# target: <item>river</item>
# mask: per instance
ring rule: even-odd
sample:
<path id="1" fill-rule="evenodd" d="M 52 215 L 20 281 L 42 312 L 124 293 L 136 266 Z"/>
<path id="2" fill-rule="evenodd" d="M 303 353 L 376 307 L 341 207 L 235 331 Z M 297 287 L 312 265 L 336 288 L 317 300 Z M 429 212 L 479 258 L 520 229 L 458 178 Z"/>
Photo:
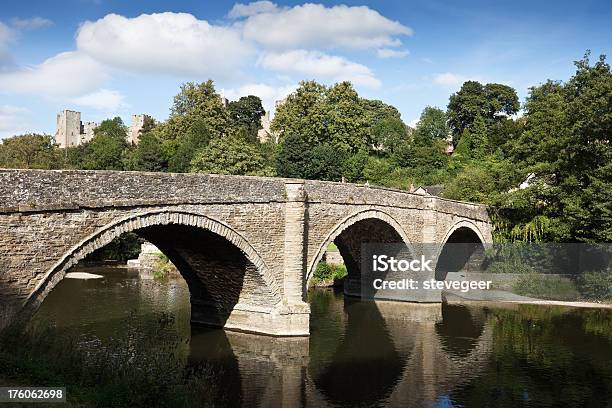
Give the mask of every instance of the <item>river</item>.
<path id="1" fill-rule="evenodd" d="M 611 310 L 510 304 L 461 304 L 423 305 L 383 302 L 360 302 L 329 290 L 316 290 L 309 293 L 311 309 L 311 336 L 307 338 L 280 339 L 191 326 L 188 288 L 181 279 L 162 281 L 139 278 L 138 271 L 109 267 L 87 268 L 87 272 L 103 275 L 103 279 L 87 280 L 63 279 L 45 300 L 32 323 L 51 324 L 67 335 L 77 336 L 83 348 L 98 348 L 118 338 L 129 342 L 147 332 L 150 347 L 147 352 L 168 354 L 187 372 L 207 371 L 211 380 L 211 398 L 222 406 L 278 406 L 282 400 L 295 407 L 354 407 L 358 406 L 429 407 L 612 406 L 612 314 Z"/>

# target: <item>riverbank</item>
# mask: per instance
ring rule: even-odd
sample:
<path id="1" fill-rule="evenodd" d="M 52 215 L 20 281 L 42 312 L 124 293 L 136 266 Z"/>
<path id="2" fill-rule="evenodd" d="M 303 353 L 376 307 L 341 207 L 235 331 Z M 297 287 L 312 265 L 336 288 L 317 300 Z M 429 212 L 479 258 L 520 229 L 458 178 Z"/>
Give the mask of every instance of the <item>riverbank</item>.
<path id="1" fill-rule="evenodd" d="M 597 302 L 587 301 L 562 301 L 541 299 L 518 295 L 511 292 L 497 290 L 487 291 L 486 295 L 478 292 L 477 296 L 469 293 L 451 292 L 444 293 L 445 298 L 448 303 L 468 303 L 472 304 L 501 303 L 527 304 L 553 306 L 561 306 L 583 308 L 593 308 L 612 309 L 612 302 L 608 301 Z"/>

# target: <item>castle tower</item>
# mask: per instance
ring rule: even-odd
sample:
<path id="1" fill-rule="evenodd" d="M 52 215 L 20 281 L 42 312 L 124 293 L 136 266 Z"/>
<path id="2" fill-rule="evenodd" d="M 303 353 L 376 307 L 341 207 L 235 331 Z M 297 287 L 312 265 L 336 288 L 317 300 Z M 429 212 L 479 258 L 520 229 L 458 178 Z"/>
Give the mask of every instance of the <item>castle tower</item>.
<path id="1" fill-rule="evenodd" d="M 278 135 L 274 133 L 271 129 L 271 125 L 270 112 L 266 111 L 264 115 L 262 115 L 260 119 L 261 129 L 258 130 L 257 135 L 258 139 L 261 143 L 265 143 L 271 140 L 278 144 Z"/>
<path id="2" fill-rule="evenodd" d="M 94 136 L 94 131 L 96 127 L 100 124 L 93 122 L 87 122 L 83 124 L 83 132 L 81 135 L 81 143 L 86 143 L 92 140 Z"/>
<path id="3" fill-rule="evenodd" d="M 55 138 L 57 144 L 62 148 L 76 146 L 80 144 L 81 132 L 81 113 L 75 111 L 65 110 L 57 114 L 57 128 Z"/>
<path id="4" fill-rule="evenodd" d="M 128 137 L 128 143 L 134 144 L 138 144 L 141 132 L 144 126 L 146 120 L 151 120 L 150 116 L 143 114 L 133 114 L 132 117 L 132 123 L 129 130 Z"/>

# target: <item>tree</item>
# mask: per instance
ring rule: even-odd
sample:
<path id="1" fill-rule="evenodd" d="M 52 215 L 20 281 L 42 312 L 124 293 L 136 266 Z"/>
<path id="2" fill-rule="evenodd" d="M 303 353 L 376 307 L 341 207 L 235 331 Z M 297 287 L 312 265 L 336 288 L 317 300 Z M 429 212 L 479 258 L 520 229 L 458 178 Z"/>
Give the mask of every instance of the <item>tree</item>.
<path id="1" fill-rule="evenodd" d="M 394 107 L 378 100 L 361 99 L 361 103 L 367 124 L 366 133 L 366 139 L 370 150 L 375 154 L 385 154 L 390 155 L 398 144 L 405 142 L 408 137 L 408 129 L 402 120 L 399 111 Z"/>
<path id="2" fill-rule="evenodd" d="M 209 144 L 197 152 L 194 157 L 191 164 L 191 172 L 239 175 L 252 175 L 269 176 L 273 175 L 272 169 L 266 166 L 266 163 L 262 155 L 257 148 L 257 146 L 237 137 L 225 137 L 211 140 Z"/>
<path id="3" fill-rule="evenodd" d="M 438 108 L 427 106 L 422 112 L 414 133 L 414 143 L 421 145 L 430 145 L 437 140 L 446 140 L 450 134 L 450 130 L 447 123 L 447 116 L 445 112 Z"/>
<path id="4" fill-rule="evenodd" d="M 274 119 L 271 125 L 272 130 L 280 133 L 280 140 L 283 141 L 288 138 L 300 135 L 308 144 L 317 144 L 322 142 L 326 139 L 325 109 L 326 87 L 314 81 L 302 81 L 296 91 L 288 96 L 277 108 Z"/>
<path id="5" fill-rule="evenodd" d="M 211 138 L 210 130 L 205 119 L 197 119 L 192 125 L 186 135 L 174 141 L 172 152 L 168 154 L 169 158 L 168 163 L 169 171 L 174 172 L 186 172 L 190 171 L 192 161 L 197 151 L 205 147 L 210 142 Z"/>
<path id="6" fill-rule="evenodd" d="M 220 96 L 215 92 L 213 81 L 210 80 L 200 83 L 189 82 L 182 85 L 179 93 L 175 96 L 169 119 L 163 129 L 164 133 L 162 139 L 167 139 L 174 140 L 193 132 L 195 126 L 200 127 L 205 126 L 209 134 L 213 137 L 220 137 L 227 134 L 231 127 L 228 110 L 223 106 Z"/>
<path id="7" fill-rule="evenodd" d="M 603 55 L 594 65 L 590 65 L 588 52 L 583 59 L 576 62 L 576 73 L 565 83 L 550 81 L 531 89 L 526 105 L 524 132 L 517 138 L 508 142 L 509 158 L 524 178 L 529 173 L 535 173 L 538 181 L 528 188 L 504 194 L 496 210 L 509 220 L 514 237 L 528 237 L 534 234 L 522 233 L 537 229 L 539 239 L 557 241 L 609 242 L 612 238 L 612 135 L 612 73 Z"/>
<path id="8" fill-rule="evenodd" d="M 165 159 L 164 151 L 160 140 L 154 135 L 154 134 L 150 133 L 145 133 L 140 137 L 139 144 L 131 149 L 127 155 L 124 162 L 124 166 L 126 170 L 145 171 L 158 172 L 167 170 L 167 163 Z"/>
<path id="9" fill-rule="evenodd" d="M 241 97 L 238 101 L 233 101 L 228 104 L 229 117 L 233 127 L 244 131 L 247 137 L 248 141 L 253 142 L 257 141 L 257 135 L 258 131 L 261 127 L 261 118 L 265 113 L 261 100 L 258 96 L 250 95 L 245 97 Z"/>
<path id="10" fill-rule="evenodd" d="M 465 81 L 458 92 L 450 96 L 447 112 L 448 116 L 448 122 L 453 134 L 454 145 L 457 145 L 461 135 L 471 124 L 478 115 L 483 115 L 487 109 L 487 101 L 485 91 L 483 85 L 476 81 Z"/>
<path id="11" fill-rule="evenodd" d="M 510 157 L 521 167 L 530 167 L 529 171 L 552 174 L 555 170 L 556 166 L 555 162 L 561 157 L 563 142 L 568 136 L 567 110 L 563 84 L 558 81 L 549 81 L 537 87 L 531 87 L 525 105 L 524 128 L 518 136 L 507 141 L 507 151 Z"/>
<path id="12" fill-rule="evenodd" d="M 364 169 L 368 161 L 368 155 L 366 151 L 361 151 L 355 154 L 349 155 L 344 159 L 342 174 L 345 178 L 347 182 L 351 182 L 355 183 L 359 182 L 364 181 L 364 174 L 363 176 Z"/>
<path id="13" fill-rule="evenodd" d="M 312 145 L 307 142 L 304 137 L 298 134 L 291 134 L 287 136 L 282 144 L 276 160 L 276 172 L 280 177 L 297 178 L 307 178 L 308 174 L 306 170 L 309 161 L 312 148 Z"/>
<path id="14" fill-rule="evenodd" d="M 340 181 L 342 177 L 344 158 L 343 152 L 338 150 L 331 146 L 326 144 L 322 144 L 314 147 L 310 153 L 309 161 L 305 170 L 306 176 L 305 178 L 309 179 L 333 181 Z"/>
<path id="15" fill-rule="evenodd" d="M 415 143 L 409 146 L 405 151 L 399 152 L 393 158 L 395 163 L 402 167 L 417 169 L 420 171 L 430 171 L 434 169 L 440 169 L 445 167 L 448 162 L 448 158 L 445 153 L 446 143 L 440 140 L 437 140 L 428 145 Z"/>
<path id="16" fill-rule="evenodd" d="M 393 155 L 396 150 L 409 141 L 409 137 L 406 126 L 401 119 L 394 117 L 386 117 L 373 124 L 370 128 L 371 135 L 370 138 L 370 146 L 373 153 L 380 154 Z"/>
<path id="17" fill-rule="evenodd" d="M 565 87 L 566 113 L 569 132 L 567 137 L 561 139 L 563 153 L 555 176 L 559 181 L 561 218 L 569 225 L 572 238 L 582 241 L 597 242 L 612 242 L 612 72 L 603 54 L 594 65 L 590 65 L 588 51 L 582 60 L 575 62 L 577 70 L 575 74 L 567 83 Z"/>
<path id="18" fill-rule="evenodd" d="M 126 139 L 127 135 L 127 129 L 119 116 L 112 119 L 108 119 L 103 121 L 94 131 L 94 136 L 87 146 L 84 150 L 85 155 L 81 162 L 84 169 L 99 170 L 123 170 L 123 163 L 122 158 L 123 152 L 128 146 Z"/>
<path id="19" fill-rule="evenodd" d="M 448 123 L 452 132 L 455 146 L 457 145 L 462 134 L 475 120 L 480 115 L 484 120 L 487 127 L 498 121 L 502 120 L 505 116 L 512 115 L 518 112 L 520 106 L 517 95 L 515 90 L 507 85 L 490 83 L 483 86 L 483 85 L 476 81 L 466 81 L 458 92 L 450 96 L 447 110 L 448 118 Z"/>
<path id="20" fill-rule="evenodd" d="M 55 145 L 52 137 L 48 135 L 32 134 L 25 134 L 4 139 L 0 145 L 0 167 L 9 168 L 24 168 L 55 169 L 62 168 L 64 162 L 62 153 L 59 148 Z"/>
<path id="21" fill-rule="evenodd" d="M 355 153 L 359 151 L 369 149 L 367 131 L 369 124 L 363 107 L 360 99 L 350 82 L 346 82 L 338 83 L 328 89 L 324 105 L 325 117 L 324 127 L 325 131 L 325 136 L 324 143 L 328 143 L 337 149 L 344 152 Z"/>
<path id="22" fill-rule="evenodd" d="M 369 149 L 368 134 L 369 123 L 361 100 L 349 82 L 342 82 L 328 88 L 313 81 L 300 82 L 300 87 L 283 102 L 277 109 L 272 125 L 273 130 L 281 133 L 281 141 L 293 135 L 300 135 L 310 145 L 328 144 L 341 151 L 353 153 Z"/>

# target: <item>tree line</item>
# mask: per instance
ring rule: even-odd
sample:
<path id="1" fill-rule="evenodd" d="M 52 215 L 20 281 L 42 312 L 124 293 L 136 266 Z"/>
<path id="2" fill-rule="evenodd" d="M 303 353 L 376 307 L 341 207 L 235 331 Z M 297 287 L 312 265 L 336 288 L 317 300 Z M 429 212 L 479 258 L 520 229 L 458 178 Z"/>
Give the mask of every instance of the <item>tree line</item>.
<path id="1" fill-rule="evenodd" d="M 576 73 L 566 81 L 547 81 L 532 88 L 522 106 L 515 90 L 508 85 L 467 81 L 451 96 L 445 110 L 429 106 L 424 109 L 414 130 L 405 124 L 396 108 L 381 101 L 362 98 L 348 81 L 326 86 L 313 81 L 305 81 L 277 107 L 272 127 L 279 141 L 260 142 L 257 137 L 261 117 L 265 112 L 258 97 L 250 95 L 224 106 L 211 81 L 184 84 L 174 99 L 168 120 L 160 123 L 146 121 L 137 146 L 126 142 L 127 129 L 119 117 L 105 120 L 95 129 L 92 141 L 79 146 L 59 150 L 51 136 L 30 134 L 5 139 L 0 146 L 0 168 L 90 169 L 189 172 L 290 177 L 362 183 L 405 189 L 419 185 L 443 184 L 443 197 L 485 203 L 496 225 L 495 238 L 501 241 L 609 242 L 612 238 L 612 150 L 610 146 L 612 131 L 612 73 L 604 55 L 591 64 L 588 53 L 576 63 Z"/>

